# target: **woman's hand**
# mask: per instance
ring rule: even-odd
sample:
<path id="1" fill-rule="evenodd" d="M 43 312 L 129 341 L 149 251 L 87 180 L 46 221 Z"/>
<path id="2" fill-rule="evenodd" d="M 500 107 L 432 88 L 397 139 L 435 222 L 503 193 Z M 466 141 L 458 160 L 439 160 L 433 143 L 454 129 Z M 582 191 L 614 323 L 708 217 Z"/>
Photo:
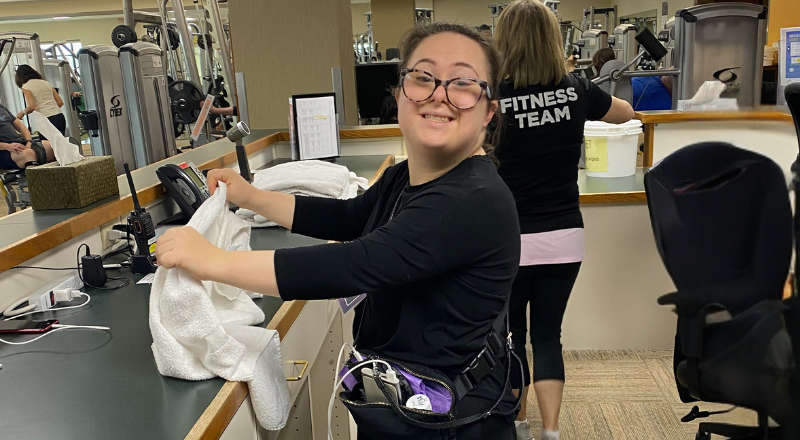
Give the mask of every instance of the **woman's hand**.
<path id="1" fill-rule="evenodd" d="M 225 257 L 225 251 L 212 244 L 195 229 L 191 227 L 169 228 L 156 242 L 156 255 L 159 265 L 168 269 L 178 267 L 184 269 L 192 276 L 201 280 L 213 280 L 214 269 L 219 268 Z"/>
<path id="2" fill-rule="evenodd" d="M 251 202 L 259 191 L 249 183 L 237 172 L 229 168 L 224 169 L 215 169 L 210 171 L 207 176 L 207 181 L 210 193 L 214 194 L 218 186 L 218 182 L 224 182 L 227 186 L 227 200 L 241 208 L 250 209 L 249 207 Z"/>
<path id="3" fill-rule="evenodd" d="M 20 111 L 16 116 L 18 120 L 19 119 L 22 120 L 25 114 L 24 111 Z"/>

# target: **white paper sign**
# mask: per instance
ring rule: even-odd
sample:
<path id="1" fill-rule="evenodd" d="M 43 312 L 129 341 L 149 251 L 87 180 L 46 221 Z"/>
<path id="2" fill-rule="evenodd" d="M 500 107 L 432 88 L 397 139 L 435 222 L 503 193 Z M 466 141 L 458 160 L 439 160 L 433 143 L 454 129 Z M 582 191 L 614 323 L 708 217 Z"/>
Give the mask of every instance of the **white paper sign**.
<path id="1" fill-rule="evenodd" d="M 339 136 L 334 96 L 320 97 L 296 98 L 294 111 L 297 122 L 297 131 L 295 135 L 299 146 L 300 160 L 335 157 L 339 155 Z"/>

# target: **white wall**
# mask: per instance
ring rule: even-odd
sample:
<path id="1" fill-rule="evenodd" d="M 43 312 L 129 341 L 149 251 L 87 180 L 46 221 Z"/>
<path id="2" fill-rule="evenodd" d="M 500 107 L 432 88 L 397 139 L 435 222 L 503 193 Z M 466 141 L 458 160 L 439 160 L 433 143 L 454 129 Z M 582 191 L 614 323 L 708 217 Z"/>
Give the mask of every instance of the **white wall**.
<path id="1" fill-rule="evenodd" d="M 16 31 L 25 32 L 34 32 L 39 34 L 41 42 L 51 42 L 59 40 L 74 41 L 80 41 L 83 45 L 96 44 L 112 44 L 111 35 L 113 29 L 124 21 L 120 18 L 100 18 L 98 19 L 82 19 L 50 21 L 43 21 L 7 23 L 0 23 L 0 33 Z"/>
<path id="2" fill-rule="evenodd" d="M 366 12 L 370 11 L 371 7 L 371 3 L 352 3 L 351 6 L 352 19 L 353 35 L 360 35 L 368 31 L 367 24 L 367 20 L 365 15 L 362 15 Z"/>

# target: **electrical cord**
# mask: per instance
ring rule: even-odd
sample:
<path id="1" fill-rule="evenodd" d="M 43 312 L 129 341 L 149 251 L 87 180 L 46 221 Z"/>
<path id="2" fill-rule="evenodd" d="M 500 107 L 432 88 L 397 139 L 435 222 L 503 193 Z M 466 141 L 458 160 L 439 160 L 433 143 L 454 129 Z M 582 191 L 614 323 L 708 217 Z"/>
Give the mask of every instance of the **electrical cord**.
<path id="1" fill-rule="evenodd" d="M 11 345 L 25 345 L 36 341 L 55 332 L 62 330 L 71 329 L 84 329 L 97 330 L 108 331 L 111 329 L 109 327 L 101 326 L 85 326 L 75 325 L 53 324 L 53 329 L 37 337 L 27 341 L 21 342 L 13 342 L 0 339 L 0 342 Z"/>
<path id="2" fill-rule="evenodd" d="M 6 318 L 2 321 L 7 321 L 29 315 L 36 313 L 40 313 L 45 312 L 71 309 L 83 307 L 89 304 L 91 297 L 87 294 L 83 292 L 78 292 L 83 296 L 87 297 L 86 301 L 78 305 L 53 308 L 41 310 L 35 310 Z"/>
<path id="3" fill-rule="evenodd" d="M 83 277 L 81 271 L 79 271 L 79 276 L 81 280 L 85 285 L 96 289 L 105 290 L 115 290 L 127 286 L 132 281 L 128 278 L 120 277 L 108 277 L 109 280 L 121 281 L 123 282 L 115 286 L 110 287 L 94 286 L 86 282 Z M 89 255 L 90 251 L 89 247 L 85 242 L 78 247 L 76 255 L 76 262 L 79 267 L 80 265 L 80 253 L 81 249 L 85 246 L 87 251 L 87 255 Z"/>
<path id="4" fill-rule="evenodd" d="M 62 271 L 75 270 L 79 270 L 79 268 L 54 268 L 48 267 L 28 266 L 15 266 L 10 269 L 32 269 L 45 270 Z"/>

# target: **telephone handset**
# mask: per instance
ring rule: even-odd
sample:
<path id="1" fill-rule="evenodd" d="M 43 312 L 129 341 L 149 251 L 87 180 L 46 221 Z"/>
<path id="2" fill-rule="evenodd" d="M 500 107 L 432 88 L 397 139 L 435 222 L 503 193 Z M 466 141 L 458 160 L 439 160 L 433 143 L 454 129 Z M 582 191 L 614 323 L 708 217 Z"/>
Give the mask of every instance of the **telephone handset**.
<path id="1" fill-rule="evenodd" d="M 166 189 L 169 194 L 176 202 L 186 217 L 190 218 L 200 206 L 210 195 L 205 176 L 200 172 L 192 162 L 184 162 L 179 164 L 168 164 L 158 168 L 156 171 L 157 176 Z"/>

